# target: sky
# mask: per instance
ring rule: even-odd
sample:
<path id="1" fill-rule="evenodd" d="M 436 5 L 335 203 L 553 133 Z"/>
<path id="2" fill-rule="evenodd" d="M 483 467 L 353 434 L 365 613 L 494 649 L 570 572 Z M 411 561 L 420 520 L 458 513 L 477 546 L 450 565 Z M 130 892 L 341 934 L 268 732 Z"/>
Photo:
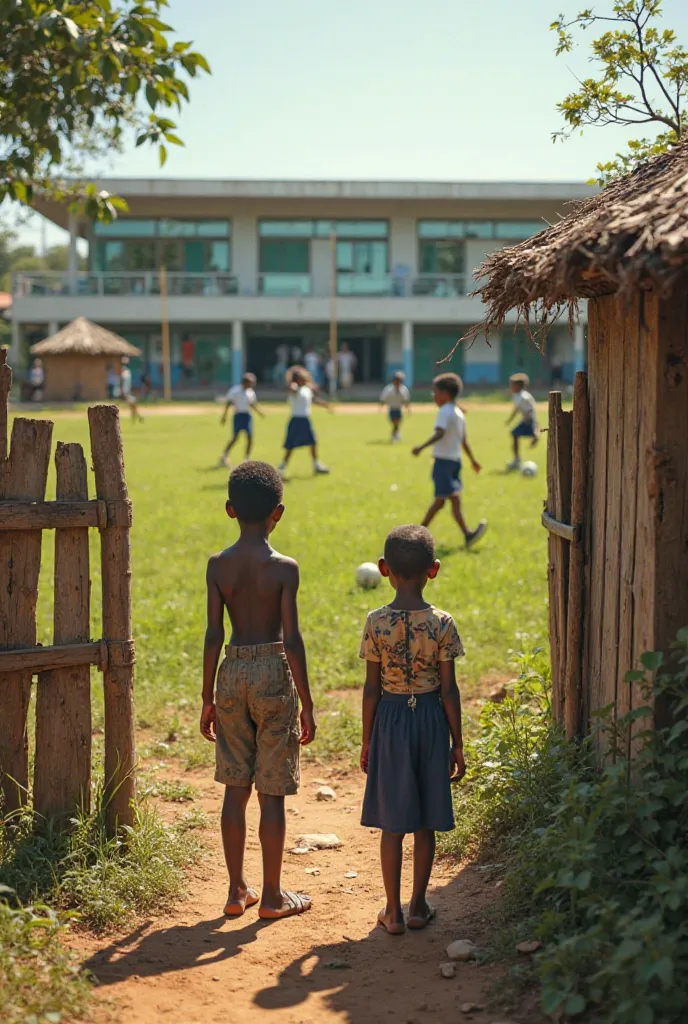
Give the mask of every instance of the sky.
<path id="1" fill-rule="evenodd" d="M 593 176 L 596 164 L 623 146 L 624 134 L 618 129 L 592 129 L 563 143 L 552 144 L 551 134 L 562 126 L 555 104 L 576 87 L 575 75 L 587 75 L 587 49 L 557 59 L 554 54 L 556 38 L 548 27 L 560 12 L 570 17 L 586 4 L 577 0 L 243 0 L 171 0 L 165 16 L 179 38 L 190 41 L 209 60 L 213 74 L 191 82 L 191 102 L 177 121 L 184 148 L 171 147 L 166 167 L 160 171 L 156 152 L 144 146 L 135 150 L 132 139 L 125 152 L 93 169 L 104 175 L 145 177 L 479 180 L 585 180 Z M 688 1 L 664 0 L 665 21 L 688 46 Z M 40 241 L 39 218 L 21 230 L 24 241 Z M 49 228 L 48 243 L 63 241 L 65 233 Z M 600 0 L 596 8 L 602 13 L 611 8 L 611 0 Z"/>

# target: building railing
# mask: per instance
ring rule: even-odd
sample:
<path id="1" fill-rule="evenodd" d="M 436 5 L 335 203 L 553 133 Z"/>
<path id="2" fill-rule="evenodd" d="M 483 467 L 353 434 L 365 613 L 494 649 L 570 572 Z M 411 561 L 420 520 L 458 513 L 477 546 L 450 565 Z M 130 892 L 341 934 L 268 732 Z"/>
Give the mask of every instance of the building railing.
<path id="1" fill-rule="evenodd" d="M 12 294 L 18 298 L 42 296 L 136 297 L 160 296 L 160 274 L 156 271 L 135 272 L 80 272 L 75 275 L 59 272 L 14 272 L 12 279 Z M 258 275 L 254 289 L 240 288 L 238 278 L 232 274 L 215 272 L 201 273 L 167 272 L 167 288 L 169 296 L 213 297 L 240 296 L 283 297 L 330 297 L 328 284 L 314 289 L 312 274 L 290 273 L 262 273 Z M 379 275 L 338 272 L 336 281 L 337 295 L 341 297 L 371 298 L 382 297 L 453 298 L 466 296 L 470 281 L 467 275 L 423 275 L 416 277 L 393 274 Z"/>

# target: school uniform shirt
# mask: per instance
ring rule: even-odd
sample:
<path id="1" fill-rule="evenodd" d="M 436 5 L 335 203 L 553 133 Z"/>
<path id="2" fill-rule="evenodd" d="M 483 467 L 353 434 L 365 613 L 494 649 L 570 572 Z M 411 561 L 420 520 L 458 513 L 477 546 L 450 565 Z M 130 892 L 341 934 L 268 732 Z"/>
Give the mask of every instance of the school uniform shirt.
<path id="1" fill-rule="evenodd" d="M 227 391 L 226 401 L 232 403 L 236 413 L 248 413 L 257 400 L 255 391 L 251 388 L 246 389 L 240 385 L 235 385 Z"/>
<path id="2" fill-rule="evenodd" d="M 302 385 L 295 391 L 289 393 L 289 401 L 292 417 L 310 417 L 313 398 L 313 392 L 311 388 L 306 385 Z"/>
<path id="3" fill-rule="evenodd" d="M 464 413 L 452 402 L 447 402 L 439 408 L 434 428 L 444 430 L 444 434 L 433 446 L 432 453 L 434 458 L 460 462 L 462 446 L 466 435 Z"/>
<path id="4" fill-rule="evenodd" d="M 516 408 L 522 416 L 524 421 L 536 425 L 537 421 L 537 413 L 536 404 L 532 394 L 525 390 L 520 390 L 522 391 L 513 393 L 513 401 Z"/>
<path id="5" fill-rule="evenodd" d="M 384 606 L 368 614 L 363 634 L 359 655 L 361 659 L 381 663 L 381 681 L 384 689 L 392 693 L 425 693 L 435 691 L 439 686 L 439 663 L 463 656 L 465 652 L 453 618 L 449 613 L 433 607 L 410 611 L 393 609 L 389 606 Z"/>
<path id="6" fill-rule="evenodd" d="M 131 370 L 127 367 L 123 367 L 120 372 L 120 392 L 123 397 L 129 397 L 131 393 L 132 383 L 132 379 Z"/>
<path id="7" fill-rule="evenodd" d="M 397 389 L 393 384 L 389 384 L 383 390 L 380 397 L 381 404 L 387 404 L 390 410 L 401 410 L 402 405 L 410 402 L 410 392 L 406 386 L 402 385 Z"/>

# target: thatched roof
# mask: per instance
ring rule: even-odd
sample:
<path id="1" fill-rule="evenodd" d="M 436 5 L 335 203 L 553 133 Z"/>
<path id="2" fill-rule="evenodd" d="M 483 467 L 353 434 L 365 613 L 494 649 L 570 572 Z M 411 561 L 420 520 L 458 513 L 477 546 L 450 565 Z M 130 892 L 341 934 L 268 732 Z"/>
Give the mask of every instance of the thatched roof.
<path id="1" fill-rule="evenodd" d="M 495 252 L 486 259 L 474 276 L 482 282 L 476 291 L 488 308 L 484 319 L 465 336 L 469 339 L 503 324 L 506 313 L 515 308 L 529 330 L 548 324 L 564 311 L 573 319 L 577 299 L 650 288 L 667 295 L 688 272 L 688 140 L 644 165 L 631 174 L 608 185 L 596 195 L 571 205 L 573 210 L 564 219 L 516 246 Z"/>
<path id="2" fill-rule="evenodd" d="M 69 355 L 110 356 L 114 357 L 142 355 L 140 350 L 118 335 L 82 317 L 78 317 L 56 334 L 32 346 L 30 352 L 36 356 Z"/>

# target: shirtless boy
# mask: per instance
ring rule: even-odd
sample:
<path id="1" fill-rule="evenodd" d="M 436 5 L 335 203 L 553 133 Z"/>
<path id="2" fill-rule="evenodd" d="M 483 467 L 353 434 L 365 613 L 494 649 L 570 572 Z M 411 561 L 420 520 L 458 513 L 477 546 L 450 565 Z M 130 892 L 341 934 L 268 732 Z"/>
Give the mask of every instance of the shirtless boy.
<path id="1" fill-rule="evenodd" d="M 300 571 L 296 562 L 272 549 L 268 538 L 284 514 L 282 480 L 277 470 L 265 463 L 251 460 L 236 468 L 229 477 L 228 517 L 238 520 L 240 536 L 232 546 L 210 558 L 207 571 L 207 627 L 204 650 L 201 731 L 205 738 L 216 744 L 216 780 L 226 786 L 221 822 L 223 844 L 229 876 L 229 892 L 224 913 L 231 917 L 242 916 L 246 909 L 260 902 L 259 917 L 270 921 L 310 910 L 311 898 L 281 888 L 281 873 L 285 839 L 285 796 L 297 793 L 299 782 L 299 746 L 313 742 L 316 730 L 303 640 L 299 629 L 297 603 Z M 261 898 L 249 885 L 244 872 L 246 809 L 254 780 L 261 810 L 259 834 L 263 858 L 263 885 Z M 230 643 L 215 678 L 224 639 L 225 607 L 231 624 Z"/>

